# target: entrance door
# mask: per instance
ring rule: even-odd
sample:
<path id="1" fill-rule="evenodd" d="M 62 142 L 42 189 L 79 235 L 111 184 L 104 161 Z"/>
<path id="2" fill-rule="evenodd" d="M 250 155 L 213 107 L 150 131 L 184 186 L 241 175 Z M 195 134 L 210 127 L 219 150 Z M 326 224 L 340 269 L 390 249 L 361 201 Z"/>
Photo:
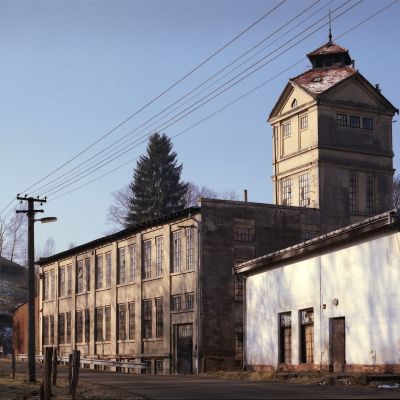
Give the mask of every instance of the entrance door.
<path id="1" fill-rule="evenodd" d="M 345 364 L 345 320 L 344 316 L 339 318 L 333 318 L 329 321 L 331 321 L 330 339 L 331 351 L 331 361 L 333 372 L 343 373 Z"/>
<path id="2" fill-rule="evenodd" d="M 192 349 L 193 345 L 192 338 L 192 324 L 188 324 L 184 325 L 179 325 L 177 335 L 177 374 L 192 374 Z"/>

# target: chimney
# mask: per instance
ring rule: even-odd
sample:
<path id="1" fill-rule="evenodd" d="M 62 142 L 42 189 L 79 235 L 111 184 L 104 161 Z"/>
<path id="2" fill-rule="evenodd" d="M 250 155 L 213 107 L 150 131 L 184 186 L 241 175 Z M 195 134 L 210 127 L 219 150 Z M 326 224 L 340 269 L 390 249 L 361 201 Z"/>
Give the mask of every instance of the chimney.
<path id="1" fill-rule="evenodd" d="M 247 189 L 244 189 L 243 192 L 243 201 L 246 202 L 248 201 Z"/>
<path id="2" fill-rule="evenodd" d="M 381 90 L 379 84 L 375 84 L 375 87 L 378 92 L 381 93 Z"/>

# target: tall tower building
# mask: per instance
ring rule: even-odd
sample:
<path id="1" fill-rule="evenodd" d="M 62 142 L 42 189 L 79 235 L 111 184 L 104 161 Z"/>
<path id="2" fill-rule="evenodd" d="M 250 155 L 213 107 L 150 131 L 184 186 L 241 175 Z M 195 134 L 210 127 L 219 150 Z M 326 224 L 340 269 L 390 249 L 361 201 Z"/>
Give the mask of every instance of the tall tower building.
<path id="1" fill-rule="evenodd" d="M 392 119 L 397 110 L 382 94 L 378 85 L 374 86 L 369 82 L 355 69 L 348 51 L 334 42 L 329 34 L 329 41 L 325 44 L 307 55 L 312 65 L 311 69 L 289 80 L 268 118 L 273 130 L 273 175 L 275 204 L 319 208 L 321 212 L 323 231 L 331 230 L 392 208 L 393 157 L 392 142 Z"/>

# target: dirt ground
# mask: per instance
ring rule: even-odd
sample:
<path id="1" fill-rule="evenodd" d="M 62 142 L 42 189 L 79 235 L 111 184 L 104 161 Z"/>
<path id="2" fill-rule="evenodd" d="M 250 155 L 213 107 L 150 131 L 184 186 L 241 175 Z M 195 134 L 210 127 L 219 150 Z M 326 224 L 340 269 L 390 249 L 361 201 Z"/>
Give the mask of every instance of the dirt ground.
<path id="1" fill-rule="evenodd" d="M 0 374 L 0 400 L 29 400 L 38 399 L 38 392 L 41 382 L 35 383 L 26 383 L 26 374 L 18 373 L 13 381 L 11 372 L 7 371 L 2 371 Z M 82 400 L 110 400 L 114 399 L 125 400 L 139 400 L 141 398 L 128 393 L 124 391 L 106 386 L 79 382 L 78 388 L 77 399 Z M 66 379 L 59 379 L 56 387 L 52 387 L 52 399 L 63 400 L 70 400 L 72 396 L 68 394 L 68 385 Z"/>

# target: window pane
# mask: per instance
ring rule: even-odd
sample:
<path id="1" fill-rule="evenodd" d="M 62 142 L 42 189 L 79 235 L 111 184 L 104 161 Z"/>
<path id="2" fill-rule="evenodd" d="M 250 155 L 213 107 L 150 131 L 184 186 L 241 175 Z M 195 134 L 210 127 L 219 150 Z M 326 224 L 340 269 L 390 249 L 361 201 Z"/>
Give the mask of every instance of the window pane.
<path id="1" fill-rule="evenodd" d="M 374 193 L 373 176 L 371 175 L 367 175 L 366 178 L 366 206 L 367 212 L 373 213 L 374 209 Z"/>
<path id="2" fill-rule="evenodd" d="M 76 289 L 78 294 L 83 292 L 84 275 L 83 266 L 83 260 L 81 260 L 77 262 L 76 273 L 77 289 Z"/>
<path id="3" fill-rule="evenodd" d="M 156 276 L 161 276 L 163 273 L 163 237 L 157 237 L 156 240 Z"/>
<path id="4" fill-rule="evenodd" d="M 308 173 L 301 175 L 299 177 L 299 203 L 300 207 L 309 207 L 310 205 L 310 175 L 311 174 Z"/>
<path id="5" fill-rule="evenodd" d="M 360 117 L 358 116 L 350 116 L 350 127 L 355 128 L 360 128 Z"/>
<path id="6" fill-rule="evenodd" d="M 103 341 L 103 308 L 96 308 L 96 312 L 95 317 L 96 321 L 96 325 L 95 340 L 98 341 Z"/>
<path id="7" fill-rule="evenodd" d="M 111 252 L 107 252 L 105 255 L 106 269 L 106 287 L 110 287 L 111 285 Z"/>
<path id="8" fill-rule="evenodd" d="M 125 304 L 119 304 L 118 307 L 118 339 L 121 340 L 125 340 L 126 338 L 126 308 Z"/>
<path id="9" fill-rule="evenodd" d="M 363 118 L 363 128 L 365 129 L 372 130 L 373 128 L 373 120 L 370 118 Z"/>
<path id="10" fill-rule="evenodd" d="M 292 203 L 292 190 L 291 179 L 285 179 L 281 181 L 282 189 L 282 204 L 290 206 Z"/>
<path id="11" fill-rule="evenodd" d="M 189 270 L 194 270 L 194 228 L 190 227 L 186 229 L 186 269 Z"/>
<path id="12" fill-rule="evenodd" d="M 157 300 L 156 298 L 156 336 L 157 338 L 161 338 L 163 335 L 163 300 L 162 298 L 158 298 Z"/>
<path id="13" fill-rule="evenodd" d="M 86 279 L 86 290 L 87 292 L 90 291 L 90 258 L 86 258 L 85 261 Z"/>
<path id="14" fill-rule="evenodd" d="M 126 264 L 125 253 L 125 248 L 122 248 L 118 249 L 118 283 L 120 284 L 124 284 L 125 282 L 125 268 Z"/>
<path id="15" fill-rule="evenodd" d="M 347 126 L 347 115 L 343 114 L 337 114 L 337 125 L 342 126 Z"/>
<path id="16" fill-rule="evenodd" d="M 129 278 L 130 282 L 134 282 L 135 281 L 136 261 L 136 249 L 135 245 L 131 245 L 130 247 L 129 245 Z"/>
<path id="17" fill-rule="evenodd" d="M 152 337 L 152 307 L 151 305 L 152 301 L 150 300 L 144 300 L 143 303 L 143 336 L 144 338 L 148 338 Z"/>
<path id="18" fill-rule="evenodd" d="M 144 252 L 143 271 L 143 277 L 144 279 L 152 277 L 151 276 L 151 242 L 150 240 L 143 242 Z"/>
<path id="19" fill-rule="evenodd" d="M 99 255 L 97 256 L 96 257 L 96 269 L 95 273 L 96 283 L 96 289 L 99 289 L 103 287 L 103 255 Z"/>
<path id="20" fill-rule="evenodd" d="M 135 338 L 135 304 L 133 301 L 131 304 L 130 302 L 128 306 L 129 308 L 129 338 L 130 340 L 134 340 Z"/>
<path id="21" fill-rule="evenodd" d="M 357 182 L 356 173 L 351 172 L 349 175 L 349 208 L 350 212 L 356 212 L 357 210 Z"/>
<path id="22" fill-rule="evenodd" d="M 106 341 L 110 341 L 111 339 L 111 308 L 110 306 L 106 306 L 105 309 L 105 339 Z"/>
<path id="23" fill-rule="evenodd" d="M 173 271 L 171 272 L 180 272 L 181 270 L 182 253 L 181 240 L 181 231 L 176 231 L 174 232 L 173 233 Z"/>
<path id="24" fill-rule="evenodd" d="M 283 137 L 287 137 L 291 135 L 291 124 L 290 122 L 283 124 Z"/>

